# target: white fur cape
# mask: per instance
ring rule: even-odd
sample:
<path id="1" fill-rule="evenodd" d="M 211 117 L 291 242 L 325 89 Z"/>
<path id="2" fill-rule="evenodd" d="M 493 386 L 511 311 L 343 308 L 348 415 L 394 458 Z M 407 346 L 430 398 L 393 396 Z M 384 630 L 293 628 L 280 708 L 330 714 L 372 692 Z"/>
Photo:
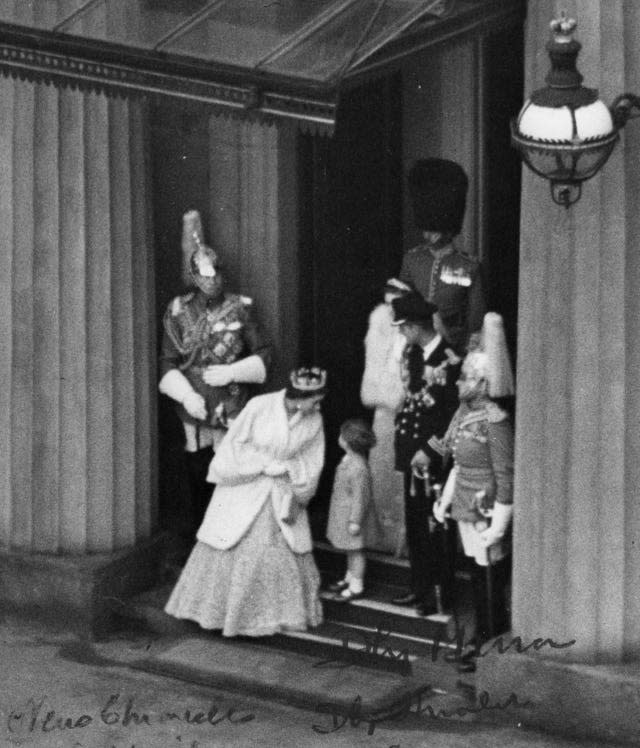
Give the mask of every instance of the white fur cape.
<path id="1" fill-rule="evenodd" d="M 210 466 L 207 481 L 217 484 L 197 536 L 199 540 L 217 549 L 226 550 L 237 544 L 250 528 L 266 501 L 271 500 L 277 521 L 290 548 L 297 553 L 311 552 L 313 546 L 305 507 L 315 493 L 324 460 L 324 432 L 320 412 L 303 417 L 298 413 L 289 421 L 284 404 L 285 390 L 252 398 L 233 423 L 221 443 Z M 286 473 L 278 477 L 272 477 L 264 473 L 278 463 L 286 468 Z M 293 521 L 287 525 L 281 518 L 288 514 L 293 515 Z"/>
<path id="2" fill-rule="evenodd" d="M 377 306 L 370 314 L 368 329 L 365 339 L 365 368 L 361 388 L 361 399 L 364 406 L 373 408 L 384 407 L 394 412 L 398 410 L 403 400 L 404 395 L 401 377 L 401 356 L 404 345 L 404 339 L 396 327 L 391 324 L 393 318 L 390 305 L 384 303 Z"/>

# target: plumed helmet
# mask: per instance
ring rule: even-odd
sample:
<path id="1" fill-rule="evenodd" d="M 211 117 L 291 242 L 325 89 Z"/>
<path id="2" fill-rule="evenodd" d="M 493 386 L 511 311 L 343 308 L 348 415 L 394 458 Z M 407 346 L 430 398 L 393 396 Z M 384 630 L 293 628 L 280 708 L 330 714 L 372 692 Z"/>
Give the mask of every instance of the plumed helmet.
<path id="1" fill-rule="evenodd" d="M 213 249 L 205 245 L 201 219 L 199 212 L 195 210 L 189 210 L 183 217 L 182 243 L 183 269 L 183 281 L 188 287 L 194 283 L 194 277 L 201 276 L 205 278 L 214 277 L 219 263 L 217 254 Z"/>
<path id="2" fill-rule="evenodd" d="M 515 392 L 513 374 L 505 337 L 503 319 L 500 315 L 494 312 L 488 312 L 484 318 L 479 340 L 476 348 L 468 353 L 463 362 L 462 371 L 466 374 L 475 376 L 486 380 L 488 385 L 488 393 L 490 397 L 495 398 L 512 396 Z"/>
<path id="3" fill-rule="evenodd" d="M 455 235 L 459 234 L 463 223 L 466 204 L 466 198 L 468 187 L 468 178 L 461 166 L 453 161 L 437 158 L 429 158 L 415 161 L 408 175 L 409 189 L 413 207 L 415 225 L 421 230 L 451 233 Z"/>

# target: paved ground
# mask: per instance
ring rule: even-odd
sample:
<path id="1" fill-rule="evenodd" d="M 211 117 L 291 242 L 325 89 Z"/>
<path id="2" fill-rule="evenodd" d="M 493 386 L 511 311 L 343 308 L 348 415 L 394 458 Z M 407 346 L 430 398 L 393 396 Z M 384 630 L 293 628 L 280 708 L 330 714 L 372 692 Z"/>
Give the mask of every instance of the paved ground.
<path id="1" fill-rule="evenodd" d="M 161 677 L 131 669 L 128 664 L 152 651 L 157 643 L 143 635 L 123 634 L 93 646 L 65 633 L 7 617 L 0 623 L 0 745 L 5 746 L 42 746 L 56 748 L 196 748 L 265 746 L 305 748 L 309 746 L 387 748 L 445 747 L 460 748 L 534 747 L 583 745 L 596 748 L 596 744 L 570 742 L 517 728 L 517 712 L 513 716 L 513 726 L 499 727 L 472 721 L 473 716 L 434 719 L 427 714 L 409 714 L 396 721 L 375 725 L 372 733 L 355 719 L 334 730 L 331 716 Z"/>

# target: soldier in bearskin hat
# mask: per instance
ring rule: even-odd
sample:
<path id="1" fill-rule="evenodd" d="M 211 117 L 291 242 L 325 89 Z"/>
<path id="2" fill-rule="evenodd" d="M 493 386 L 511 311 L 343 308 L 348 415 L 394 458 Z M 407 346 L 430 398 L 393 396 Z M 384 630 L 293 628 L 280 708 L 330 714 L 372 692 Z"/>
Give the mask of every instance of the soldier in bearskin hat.
<path id="1" fill-rule="evenodd" d="M 415 223 L 422 232 L 424 242 L 409 250 L 404 256 L 400 273 L 400 280 L 412 283 L 423 296 L 438 307 L 437 327 L 457 353 L 464 354 L 470 333 L 479 330 L 486 310 L 479 263 L 454 247 L 453 240 L 460 232 L 464 217 L 468 184 L 467 176 L 461 166 L 453 161 L 437 158 L 428 158 L 416 161 L 409 172 L 408 181 Z"/>
<path id="2" fill-rule="evenodd" d="M 188 211 L 183 218 L 182 252 L 183 256 L 183 281 L 194 290 L 171 300 L 163 319 L 164 331 L 161 353 L 159 390 L 177 402 L 178 414 L 184 427 L 186 455 L 192 506 L 191 523 L 195 532 L 201 521 L 214 488 L 206 482 L 207 471 L 214 454 L 214 444 L 218 442 L 231 421 L 239 414 L 257 385 L 265 381 L 270 360 L 270 348 L 255 319 L 250 298 L 226 292 L 217 253 L 204 243 L 200 214 L 196 211 Z"/>
<path id="3" fill-rule="evenodd" d="M 429 521 L 434 500 L 430 484 L 443 482 L 445 477 L 441 455 L 430 446 L 430 439 L 442 437 L 458 405 L 456 386 L 461 360 L 435 330 L 433 317 L 438 308 L 414 291 L 392 300 L 394 323 L 407 341 L 402 356 L 402 376 L 405 392 L 404 400 L 395 420 L 395 467 L 404 474 L 404 491 L 406 536 L 411 572 L 411 591 L 392 600 L 396 605 L 416 605 L 418 612 L 426 616 L 440 611 L 441 603 L 449 604 L 451 588 L 451 566 Z M 438 599 L 438 589 L 443 597 Z"/>

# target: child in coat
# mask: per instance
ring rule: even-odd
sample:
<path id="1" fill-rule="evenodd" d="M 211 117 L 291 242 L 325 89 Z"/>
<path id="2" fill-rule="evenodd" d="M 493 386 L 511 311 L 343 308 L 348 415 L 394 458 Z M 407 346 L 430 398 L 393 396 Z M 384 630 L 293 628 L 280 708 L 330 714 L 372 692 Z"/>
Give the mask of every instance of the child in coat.
<path id="1" fill-rule="evenodd" d="M 347 569 L 344 579 L 331 586 L 331 590 L 339 593 L 336 599 L 345 602 L 362 596 L 364 589 L 364 579 L 366 560 L 364 553 L 366 531 L 365 522 L 375 518 L 370 516 L 373 512 L 371 476 L 368 460 L 369 450 L 374 446 L 376 439 L 370 427 L 363 420 L 353 419 L 347 421 L 342 425 L 338 442 L 345 454 L 336 471 L 331 499 L 327 530 L 327 537 L 334 547 L 347 552 Z"/>

